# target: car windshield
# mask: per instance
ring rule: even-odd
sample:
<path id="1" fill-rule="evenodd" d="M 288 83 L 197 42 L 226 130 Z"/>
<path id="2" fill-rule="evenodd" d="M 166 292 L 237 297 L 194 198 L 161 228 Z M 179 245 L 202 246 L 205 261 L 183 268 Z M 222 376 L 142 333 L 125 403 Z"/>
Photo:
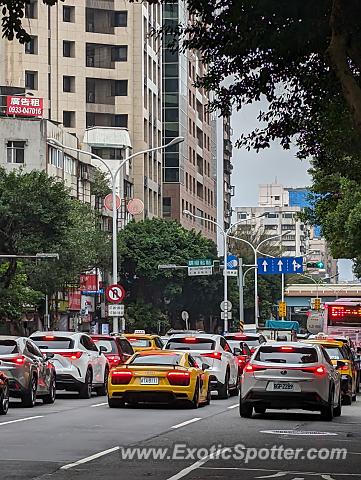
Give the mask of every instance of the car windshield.
<path id="1" fill-rule="evenodd" d="M 0 355 L 4 355 L 18 353 L 18 349 L 16 341 L 12 340 L 0 340 Z"/>
<path id="2" fill-rule="evenodd" d="M 331 360 L 341 360 L 345 358 L 340 348 L 338 347 L 325 346 L 324 348 L 325 348 Z"/>
<path id="3" fill-rule="evenodd" d="M 275 346 L 265 346 L 260 348 L 254 360 L 265 363 L 306 364 L 317 363 L 318 359 L 318 355 L 316 349 L 308 347 L 289 347 L 283 346 L 279 347 Z"/>
<path id="4" fill-rule="evenodd" d="M 134 358 L 129 364 L 136 365 L 179 365 L 180 361 L 181 361 L 182 355 L 176 355 L 163 354 L 161 355 L 139 355 Z"/>
<path id="5" fill-rule="evenodd" d="M 117 353 L 117 351 L 115 339 L 109 339 L 93 338 L 93 340 L 96 344 L 98 348 L 103 347 L 106 349 L 103 353 Z"/>
<path id="6" fill-rule="evenodd" d="M 151 347 L 151 341 L 147 339 L 132 338 L 128 338 L 128 341 L 131 343 L 132 347 Z"/>
<path id="7" fill-rule="evenodd" d="M 74 342 L 72 339 L 64 337 L 46 336 L 40 336 L 36 337 L 31 337 L 32 341 L 41 349 L 74 349 Z"/>
<path id="8" fill-rule="evenodd" d="M 203 338 L 189 337 L 189 338 L 186 337 L 182 338 L 178 338 L 170 339 L 167 344 L 165 348 L 169 350 L 215 350 L 215 341 L 209 339 Z"/>

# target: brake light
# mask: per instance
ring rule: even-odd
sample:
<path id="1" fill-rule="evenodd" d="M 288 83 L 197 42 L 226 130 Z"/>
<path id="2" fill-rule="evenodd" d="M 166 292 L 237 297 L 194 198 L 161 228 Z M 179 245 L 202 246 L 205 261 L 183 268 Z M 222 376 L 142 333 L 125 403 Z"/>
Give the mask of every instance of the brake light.
<path id="1" fill-rule="evenodd" d="M 80 359 L 83 353 L 82 351 L 78 351 L 74 352 L 57 352 L 57 353 L 66 358 L 68 358 L 71 360 L 75 360 Z"/>
<path id="2" fill-rule="evenodd" d="M 284 346 L 280 347 L 281 352 L 282 351 L 286 351 L 291 352 L 289 351 L 294 351 L 294 348 L 289 346 Z"/>
<path id="3" fill-rule="evenodd" d="M 239 364 L 243 364 L 246 363 L 247 359 L 247 356 L 243 355 L 241 355 L 237 357 L 238 361 Z"/>
<path id="4" fill-rule="evenodd" d="M 167 373 L 167 377 L 168 381 L 171 385 L 184 386 L 188 386 L 190 382 L 190 373 L 186 371 L 185 372 L 181 371 L 171 371 Z"/>
<path id="5" fill-rule="evenodd" d="M 222 356 L 222 353 L 220 352 L 211 352 L 213 353 L 209 353 L 201 354 L 202 357 L 206 357 L 218 360 L 221 360 Z"/>
<path id="6" fill-rule="evenodd" d="M 110 363 L 114 363 L 118 364 L 121 360 L 120 356 L 118 355 L 109 355 L 108 357 L 107 355 L 107 359 Z"/>
<path id="7" fill-rule="evenodd" d="M 20 356 L 8 358 L 3 358 L 1 359 L 5 362 L 14 363 L 19 366 L 24 365 L 25 361 L 25 357 L 21 355 Z"/>
<path id="8" fill-rule="evenodd" d="M 193 343 L 197 342 L 197 339 L 193 337 L 185 337 L 184 340 L 185 343 Z"/>
<path id="9" fill-rule="evenodd" d="M 251 373 L 255 371 L 259 371 L 267 369 L 265 367 L 259 366 L 249 363 L 245 366 L 244 371 Z"/>
<path id="10" fill-rule="evenodd" d="M 47 340 L 52 340 L 56 337 L 54 336 L 45 336 L 44 339 Z"/>
<path id="11" fill-rule="evenodd" d="M 344 365 L 339 368 L 338 369 L 338 370 L 343 371 L 347 371 L 349 370 L 349 366 L 348 365 Z"/>
<path id="12" fill-rule="evenodd" d="M 318 376 L 322 376 L 326 374 L 326 370 L 324 366 L 323 365 L 319 365 L 321 366 L 315 367 L 303 368 L 299 369 L 305 372 L 309 372 L 314 374 Z"/>
<path id="13" fill-rule="evenodd" d="M 118 370 L 120 371 L 115 371 L 111 373 L 111 383 L 114 385 L 124 385 L 129 384 L 130 381 L 133 376 L 133 374 L 131 371 L 127 370 L 121 371 L 123 370 Z"/>
<path id="14" fill-rule="evenodd" d="M 238 339 L 247 339 L 247 336 L 243 334 L 238 334 L 234 335 L 233 339 L 235 340 Z"/>

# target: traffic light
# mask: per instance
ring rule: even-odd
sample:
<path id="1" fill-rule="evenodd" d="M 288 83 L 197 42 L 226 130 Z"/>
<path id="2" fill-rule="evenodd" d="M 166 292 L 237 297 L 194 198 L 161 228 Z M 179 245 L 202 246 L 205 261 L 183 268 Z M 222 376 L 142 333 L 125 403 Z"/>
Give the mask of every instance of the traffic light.
<path id="1" fill-rule="evenodd" d="M 319 261 L 315 262 L 308 262 L 306 263 L 306 267 L 309 269 L 324 269 L 324 263 L 322 261 Z"/>
<path id="2" fill-rule="evenodd" d="M 311 299 L 311 309 L 314 310 L 320 310 L 321 306 L 321 299 L 317 297 L 318 298 L 315 298 Z"/>
<path id="3" fill-rule="evenodd" d="M 279 302 L 278 309 L 279 317 L 283 318 L 286 317 L 287 313 L 287 306 L 286 302 L 281 302 L 283 301 Z"/>

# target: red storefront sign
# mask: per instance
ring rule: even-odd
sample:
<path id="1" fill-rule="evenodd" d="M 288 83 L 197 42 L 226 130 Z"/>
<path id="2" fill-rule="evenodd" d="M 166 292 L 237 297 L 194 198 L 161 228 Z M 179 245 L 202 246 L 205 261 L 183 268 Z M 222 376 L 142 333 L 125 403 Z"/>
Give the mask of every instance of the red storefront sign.
<path id="1" fill-rule="evenodd" d="M 16 96 L 7 96 L 7 101 L 6 114 L 9 115 L 21 116 L 34 117 L 39 117 L 43 116 L 43 98 L 28 97 Z"/>
<path id="2" fill-rule="evenodd" d="M 74 311 L 80 311 L 81 307 L 81 291 L 78 289 L 70 289 L 68 293 L 69 310 Z"/>
<path id="3" fill-rule="evenodd" d="M 80 277 L 80 290 L 83 291 L 97 291 L 98 289 L 98 279 L 96 274 L 81 274 Z"/>

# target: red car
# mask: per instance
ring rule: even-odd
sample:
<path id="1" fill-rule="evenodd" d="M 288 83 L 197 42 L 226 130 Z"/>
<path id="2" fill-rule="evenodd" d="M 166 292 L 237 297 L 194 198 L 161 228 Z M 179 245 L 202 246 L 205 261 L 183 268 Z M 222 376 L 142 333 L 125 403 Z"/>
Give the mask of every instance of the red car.
<path id="1" fill-rule="evenodd" d="M 0 415 L 6 415 L 9 405 L 9 391 L 8 380 L 6 376 L 0 372 Z"/>
<path id="2" fill-rule="evenodd" d="M 231 334 L 226 334 L 225 337 L 228 343 L 237 356 L 239 373 L 241 375 L 245 366 L 249 362 L 251 355 L 251 349 L 245 341 L 245 335 L 241 333 L 235 333 Z"/>
<path id="3" fill-rule="evenodd" d="M 132 346 L 126 338 L 120 335 L 113 336 L 109 335 L 91 335 L 91 337 L 96 344 L 98 348 L 102 347 L 106 349 L 102 351 L 104 355 L 107 358 L 110 368 L 116 367 L 121 364 L 125 363 L 134 353 Z"/>

